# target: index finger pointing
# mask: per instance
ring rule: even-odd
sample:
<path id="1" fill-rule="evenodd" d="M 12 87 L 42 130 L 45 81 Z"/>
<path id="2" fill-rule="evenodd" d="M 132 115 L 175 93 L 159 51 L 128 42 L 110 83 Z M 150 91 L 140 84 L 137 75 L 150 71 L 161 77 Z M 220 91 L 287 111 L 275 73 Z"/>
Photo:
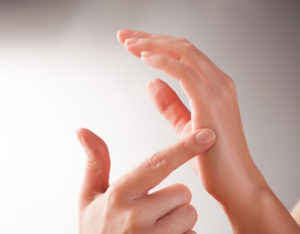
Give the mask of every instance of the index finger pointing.
<path id="1" fill-rule="evenodd" d="M 193 157 L 206 151 L 212 146 L 215 140 L 215 135 L 213 131 L 209 129 L 202 129 L 194 132 L 188 135 L 181 139 L 174 145 L 166 148 L 154 154 L 149 158 L 127 174 L 119 181 L 118 186 L 119 191 L 126 196 L 135 199 L 141 197 L 146 194 L 149 190 L 153 188 L 161 182 L 173 171 L 180 166 Z"/>

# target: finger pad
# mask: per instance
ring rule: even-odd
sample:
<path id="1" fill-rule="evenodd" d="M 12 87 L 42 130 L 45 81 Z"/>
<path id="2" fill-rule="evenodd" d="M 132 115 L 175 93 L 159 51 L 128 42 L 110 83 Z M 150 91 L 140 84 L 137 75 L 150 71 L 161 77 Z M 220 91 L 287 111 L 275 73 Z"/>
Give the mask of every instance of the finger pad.
<path id="1" fill-rule="evenodd" d="M 163 81 L 159 79 L 155 79 L 151 81 L 150 81 L 147 86 L 147 92 L 151 99 L 159 110 L 161 112 L 165 110 L 170 104 L 175 102 L 179 99 L 177 95 L 168 84 Z"/>

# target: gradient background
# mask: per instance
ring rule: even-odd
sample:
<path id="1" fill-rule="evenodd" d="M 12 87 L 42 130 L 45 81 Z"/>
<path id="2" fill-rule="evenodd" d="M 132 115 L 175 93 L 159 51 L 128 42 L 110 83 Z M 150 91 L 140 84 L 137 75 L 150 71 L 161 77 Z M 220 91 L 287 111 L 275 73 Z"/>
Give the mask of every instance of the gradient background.
<path id="1" fill-rule="evenodd" d="M 187 38 L 206 54 L 236 82 L 242 118 L 250 151 L 255 161 L 272 188 L 287 208 L 291 209 L 300 197 L 299 175 L 300 153 L 300 79 L 299 75 L 300 59 L 300 2 L 296 0 L 219 0 L 177 1 L 173 0 L 145 1 L 137 0 L 99 1 L 1 0 L 0 5 L 0 203 L 0 233 L 45 234 L 69 234 L 77 232 L 77 198 L 85 164 L 85 156 L 74 132 L 80 127 L 87 127 L 94 131 L 106 141 L 110 150 L 112 163 L 111 183 L 153 153 L 175 142 L 177 138 L 175 132 L 153 107 L 145 93 L 145 83 L 158 76 L 173 87 L 187 105 L 187 100 L 176 81 L 161 73 L 145 66 L 142 62 L 125 51 L 116 40 L 116 29 L 129 28 Z M 231 232 L 229 224 L 221 208 L 204 190 L 188 164 L 171 174 L 158 188 L 179 182 L 187 184 L 193 193 L 192 203 L 198 210 L 199 219 L 195 227 L 198 233 L 226 234 Z"/>

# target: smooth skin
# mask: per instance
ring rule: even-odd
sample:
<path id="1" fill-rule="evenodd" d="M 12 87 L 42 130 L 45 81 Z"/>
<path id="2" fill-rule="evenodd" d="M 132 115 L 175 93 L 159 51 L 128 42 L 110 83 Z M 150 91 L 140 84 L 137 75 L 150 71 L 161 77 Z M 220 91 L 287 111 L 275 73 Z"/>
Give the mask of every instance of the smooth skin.
<path id="1" fill-rule="evenodd" d="M 134 55 L 141 58 L 144 63 L 169 75 L 178 81 L 188 97 L 191 111 L 183 104 L 176 94 L 166 83 L 159 79 L 155 79 L 148 83 L 147 90 L 153 102 L 161 114 L 170 122 L 177 132 L 180 138 L 196 129 L 207 128 L 213 129 L 218 137 L 216 143 L 212 149 L 199 155 L 192 160 L 193 169 L 201 178 L 204 187 L 223 207 L 231 223 L 234 233 L 252 234 L 283 233 L 296 234 L 300 233 L 300 229 L 289 213 L 272 191 L 255 165 L 249 152 L 242 125 L 235 85 L 232 79 L 222 71 L 202 52 L 186 39 L 130 30 L 119 30 L 117 36 L 120 42 L 126 49 Z"/>
<path id="2" fill-rule="evenodd" d="M 90 130 L 82 128 L 77 131 L 78 138 L 85 150 L 87 156 L 87 160 L 85 176 L 82 187 L 79 203 L 79 234 L 122 234 L 126 233 L 143 234 L 192 234 L 196 233 L 192 229 L 197 219 L 197 214 L 195 208 L 190 204 L 191 200 L 191 192 L 184 184 L 175 184 L 152 193 L 148 192 L 166 178 L 169 174 L 181 165 L 195 156 L 208 150 L 213 146 L 216 139 L 215 133 L 209 129 L 205 129 L 197 130 L 188 134 L 180 139 L 175 144 L 164 149 L 154 154 L 135 168 L 123 176 L 110 186 L 109 183 L 110 159 L 108 149 L 104 141 Z"/>

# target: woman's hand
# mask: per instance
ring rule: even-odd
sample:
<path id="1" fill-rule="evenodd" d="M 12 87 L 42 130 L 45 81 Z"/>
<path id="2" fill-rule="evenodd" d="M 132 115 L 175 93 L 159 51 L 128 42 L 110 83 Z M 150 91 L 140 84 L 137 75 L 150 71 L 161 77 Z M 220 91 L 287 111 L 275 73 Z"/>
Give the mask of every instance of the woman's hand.
<path id="1" fill-rule="evenodd" d="M 84 234 L 106 234 L 141 233 L 145 234 L 149 233 L 162 234 L 191 234 L 196 233 L 191 230 L 196 222 L 197 216 L 196 210 L 190 205 L 191 197 L 191 193 L 187 187 L 181 184 L 176 184 L 149 194 L 149 190 L 153 188 L 168 176 L 171 172 L 194 156 L 207 150 L 214 144 L 215 138 L 213 131 L 206 129 L 199 130 L 187 135 L 172 146 L 158 152 L 153 155 L 134 169 L 109 186 L 109 181 L 110 161 L 108 149 L 103 140 L 87 129 L 81 129 L 77 132 L 78 137 L 86 152 L 87 156 L 87 166 L 79 204 L 79 219 L 80 229 L 79 233 Z"/>
<path id="2" fill-rule="evenodd" d="M 161 35 L 150 34 L 137 31 L 121 31 L 118 35 L 120 42 L 124 44 L 125 48 L 136 56 L 140 56 L 145 63 L 150 66 L 163 71 L 179 81 L 190 102 L 191 113 L 180 100 L 172 89 L 165 83 L 159 79 L 155 79 L 148 84 L 148 91 L 153 101 L 158 109 L 172 124 L 180 136 L 184 135 L 192 130 L 198 129 L 204 127 L 209 127 L 215 130 L 218 140 L 213 149 L 206 153 L 210 157 L 198 157 L 193 159 L 193 167 L 197 173 L 202 177 L 203 184 L 207 191 L 219 201 L 224 201 L 228 197 L 232 197 L 237 191 L 242 192 L 249 192 L 249 189 L 256 189 L 257 186 L 264 187 L 265 183 L 252 162 L 247 146 L 242 126 L 234 82 L 200 51 L 188 41 L 184 39 Z"/>
<path id="3" fill-rule="evenodd" d="M 206 190 L 222 204 L 229 217 L 235 232 L 248 233 L 295 233 L 300 231 L 285 209 L 272 192 L 252 160 L 248 149 L 242 126 L 235 85 L 232 79 L 218 68 L 209 58 L 186 39 L 129 30 L 118 31 L 118 38 L 128 51 L 141 58 L 148 65 L 162 71 L 178 80 L 189 99 L 191 112 L 185 107 L 176 94 L 166 83 L 156 78 L 148 84 L 148 92 L 157 108 L 171 123 L 181 137 L 193 130 L 205 127 L 213 129 L 216 133 L 218 140 L 212 149 L 193 159 L 193 168 L 200 177 Z"/>

